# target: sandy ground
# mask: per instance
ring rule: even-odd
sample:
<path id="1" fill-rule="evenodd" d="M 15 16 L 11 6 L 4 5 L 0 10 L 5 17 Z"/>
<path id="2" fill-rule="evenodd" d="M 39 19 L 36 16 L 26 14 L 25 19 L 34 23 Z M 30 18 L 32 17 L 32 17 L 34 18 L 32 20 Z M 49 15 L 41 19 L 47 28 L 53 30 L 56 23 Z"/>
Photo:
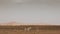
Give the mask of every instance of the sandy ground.
<path id="1" fill-rule="evenodd" d="M 31 30 L 25 30 L 25 28 L 26 26 L 23 27 L 22 28 L 23 29 L 19 29 L 21 28 L 20 26 L 0 26 L 0 34 L 60 34 L 60 26 L 53 26 L 55 27 L 51 26 L 48 26 L 44 25 L 46 26 L 43 25 L 38 27 L 43 29 L 36 29 L 38 30 L 34 29 L 38 26 L 35 26 L 35 28 L 32 26 L 33 29 Z M 31 26 L 27 26 L 28 27 L 29 27 Z"/>

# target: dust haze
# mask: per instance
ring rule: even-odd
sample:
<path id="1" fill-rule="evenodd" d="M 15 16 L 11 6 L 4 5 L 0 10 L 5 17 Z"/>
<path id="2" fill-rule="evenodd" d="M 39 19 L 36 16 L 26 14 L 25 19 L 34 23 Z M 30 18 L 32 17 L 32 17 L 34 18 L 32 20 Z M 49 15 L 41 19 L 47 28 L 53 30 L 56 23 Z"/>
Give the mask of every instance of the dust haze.
<path id="1" fill-rule="evenodd" d="M 15 21 L 18 23 L 23 22 L 21 23 L 30 24 L 38 24 L 42 23 L 46 24 L 44 23 L 49 24 L 60 24 L 60 0 L 0 0 L 0 22 L 4 22 L 2 23 L 6 22 L 4 23 L 8 22 Z"/>

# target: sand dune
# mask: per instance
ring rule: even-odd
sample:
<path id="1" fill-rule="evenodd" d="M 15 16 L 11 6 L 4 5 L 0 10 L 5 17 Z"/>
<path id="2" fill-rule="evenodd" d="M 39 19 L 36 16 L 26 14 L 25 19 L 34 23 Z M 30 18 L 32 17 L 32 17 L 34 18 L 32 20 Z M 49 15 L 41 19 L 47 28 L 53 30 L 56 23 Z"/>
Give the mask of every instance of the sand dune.
<path id="1" fill-rule="evenodd" d="M 30 23 L 32 24 L 28 23 L 24 23 L 20 22 L 10 21 L 12 22 L 0 23 L 0 25 L 51 25 L 49 24 L 40 22 L 38 23 Z"/>

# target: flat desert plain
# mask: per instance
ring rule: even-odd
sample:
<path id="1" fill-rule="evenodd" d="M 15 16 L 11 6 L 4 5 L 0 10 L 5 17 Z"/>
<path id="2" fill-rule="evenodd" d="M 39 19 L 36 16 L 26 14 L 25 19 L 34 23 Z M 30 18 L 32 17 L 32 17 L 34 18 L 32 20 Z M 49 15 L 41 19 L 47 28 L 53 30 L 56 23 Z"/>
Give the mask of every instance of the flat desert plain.
<path id="1" fill-rule="evenodd" d="M 53 26 L 49 25 L 24 25 L 16 26 L 12 26 L 8 25 L 10 26 L 0 26 L 0 34 L 60 34 L 60 26 L 52 25 Z"/>

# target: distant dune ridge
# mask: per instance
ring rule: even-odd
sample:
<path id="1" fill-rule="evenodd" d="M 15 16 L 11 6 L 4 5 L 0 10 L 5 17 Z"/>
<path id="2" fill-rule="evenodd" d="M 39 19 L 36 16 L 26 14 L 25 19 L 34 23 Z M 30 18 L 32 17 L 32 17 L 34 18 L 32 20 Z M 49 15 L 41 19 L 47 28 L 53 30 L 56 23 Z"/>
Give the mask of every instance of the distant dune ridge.
<path id="1" fill-rule="evenodd" d="M 14 25 L 12 26 L 17 25 L 50 25 L 46 23 L 44 23 L 40 22 L 42 23 L 30 23 L 32 24 L 28 23 L 24 23 L 20 22 L 19 23 L 15 21 L 10 21 L 12 22 L 0 23 L 0 25 Z"/>

